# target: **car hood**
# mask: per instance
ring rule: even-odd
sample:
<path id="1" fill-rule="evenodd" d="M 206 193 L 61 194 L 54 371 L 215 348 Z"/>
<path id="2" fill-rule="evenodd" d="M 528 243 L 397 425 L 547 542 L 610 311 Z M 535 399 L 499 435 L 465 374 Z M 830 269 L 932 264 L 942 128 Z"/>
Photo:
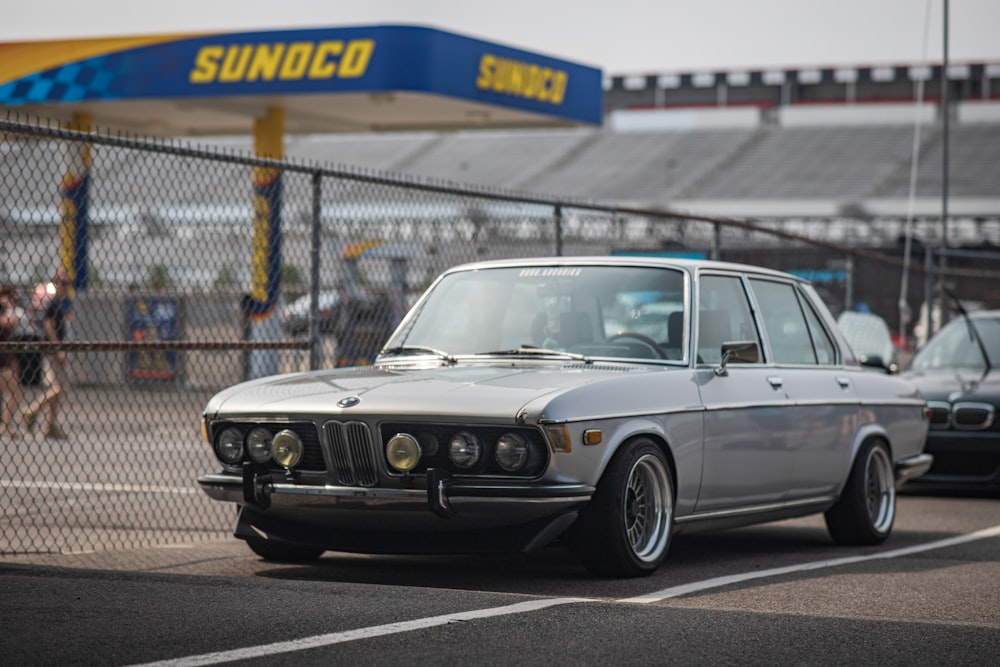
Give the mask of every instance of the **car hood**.
<path id="1" fill-rule="evenodd" d="M 993 370 L 980 382 L 981 372 L 957 369 L 955 370 L 929 371 L 908 371 L 901 376 L 915 384 L 925 400 L 944 401 L 957 392 L 961 396 L 960 400 L 971 401 L 996 402 L 1000 399 L 1000 372 Z"/>
<path id="2" fill-rule="evenodd" d="M 463 365 L 426 368 L 374 366 L 302 373 L 265 378 L 236 385 L 210 399 L 205 411 L 208 416 L 321 414 L 334 415 L 370 414 L 427 416 L 468 415 L 508 422 L 521 412 L 523 419 L 568 418 L 565 407 L 574 401 L 559 400 L 573 394 L 577 397 L 576 410 L 591 413 L 598 409 L 596 396 L 601 396 L 600 412 L 617 409 L 624 393 L 629 394 L 632 410 L 643 401 L 643 390 L 636 391 L 636 378 L 662 375 L 665 368 L 622 364 L 591 365 L 579 363 L 537 365 L 536 364 Z M 555 404 L 561 414 L 555 414 Z"/>

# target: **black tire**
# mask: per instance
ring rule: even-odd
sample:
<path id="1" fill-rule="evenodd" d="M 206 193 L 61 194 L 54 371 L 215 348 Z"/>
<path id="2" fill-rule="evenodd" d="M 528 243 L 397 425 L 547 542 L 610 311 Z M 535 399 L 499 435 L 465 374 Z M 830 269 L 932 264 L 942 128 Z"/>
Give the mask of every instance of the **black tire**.
<path id="1" fill-rule="evenodd" d="M 587 569 L 596 575 L 618 577 L 644 576 L 654 572 L 667 556 L 673 525 L 673 480 L 666 457 L 658 445 L 648 438 L 639 438 L 627 443 L 616 453 L 604 473 L 592 498 L 571 528 L 570 537 L 574 549 Z"/>
<path id="2" fill-rule="evenodd" d="M 887 445 L 882 440 L 870 440 L 862 446 L 854 462 L 850 475 L 840 498 L 836 504 L 825 513 L 826 526 L 835 543 L 846 545 L 874 545 L 883 542 L 891 533 L 896 510 L 896 492 L 892 459 Z"/>
<path id="3" fill-rule="evenodd" d="M 281 563 L 301 563 L 317 560 L 326 550 L 316 547 L 300 546 L 274 542 L 256 538 L 250 538 L 246 540 L 250 549 L 264 560 Z"/>

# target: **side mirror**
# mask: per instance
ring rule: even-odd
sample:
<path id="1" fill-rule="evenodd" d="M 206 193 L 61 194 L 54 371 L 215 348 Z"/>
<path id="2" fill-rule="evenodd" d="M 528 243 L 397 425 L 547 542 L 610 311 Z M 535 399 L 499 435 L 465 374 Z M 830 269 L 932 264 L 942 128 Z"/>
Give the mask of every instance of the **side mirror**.
<path id="1" fill-rule="evenodd" d="M 880 355 L 859 355 L 859 363 L 864 367 L 878 369 L 883 371 L 888 374 L 892 374 L 898 372 L 898 366 L 895 364 L 887 364 Z"/>
<path id="2" fill-rule="evenodd" d="M 758 363 L 760 356 L 758 343 L 751 341 L 724 342 L 721 347 L 722 359 L 720 364 L 714 371 L 716 376 L 723 376 L 728 375 L 727 366 L 730 362 L 747 363 Z"/>

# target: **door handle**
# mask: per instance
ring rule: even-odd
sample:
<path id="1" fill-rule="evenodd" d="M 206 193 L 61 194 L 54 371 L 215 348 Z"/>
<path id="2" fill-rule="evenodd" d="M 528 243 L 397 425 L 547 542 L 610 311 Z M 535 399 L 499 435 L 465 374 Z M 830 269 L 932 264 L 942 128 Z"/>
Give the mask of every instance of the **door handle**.
<path id="1" fill-rule="evenodd" d="M 780 388 L 783 384 L 783 379 L 778 376 L 767 376 L 767 382 L 774 388 Z"/>
<path id="2" fill-rule="evenodd" d="M 846 389 L 850 387 L 850 382 L 849 378 L 841 376 L 836 377 L 836 381 L 840 386 L 841 388 Z"/>

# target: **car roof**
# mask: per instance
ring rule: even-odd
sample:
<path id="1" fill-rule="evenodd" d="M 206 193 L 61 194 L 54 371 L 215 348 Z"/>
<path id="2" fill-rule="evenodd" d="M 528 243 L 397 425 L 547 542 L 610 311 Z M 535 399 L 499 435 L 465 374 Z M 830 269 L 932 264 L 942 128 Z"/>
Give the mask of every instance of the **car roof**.
<path id="1" fill-rule="evenodd" d="M 636 266 L 674 268 L 693 273 L 699 270 L 720 270 L 744 272 L 783 278 L 805 283 L 809 281 L 789 273 L 753 265 L 712 260 L 686 258 L 620 255 L 612 256 L 568 256 L 523 258 L 500 260 L 490 260 L 459 265 L 451 268 L 445 273 L 492 268 L 545 265 L 550 266 L 586 265 L 615 266 Z"/>

